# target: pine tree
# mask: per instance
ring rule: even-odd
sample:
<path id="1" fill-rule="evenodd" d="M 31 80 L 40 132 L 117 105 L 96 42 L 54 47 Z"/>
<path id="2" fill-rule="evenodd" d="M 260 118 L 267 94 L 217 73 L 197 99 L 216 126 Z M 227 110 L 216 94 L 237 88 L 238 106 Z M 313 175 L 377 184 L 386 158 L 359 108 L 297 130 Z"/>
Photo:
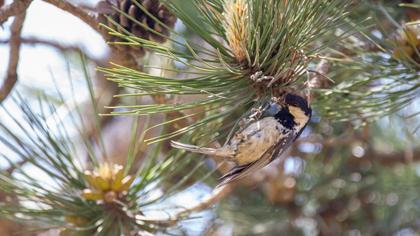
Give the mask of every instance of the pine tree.
<path id="1" fill-rule="evenodd" d="M 383 1 L 299 0 L 103 0 L 95 7 L 94 28 L 107 40 L 114 55 L 131 58 L 128 64 L 123 60 L 99 65 L 95 75 L 86 57 L 80 57 L 81 64 L 78 68 L 84 75 L 84 90 L 70 82 L 70 88 L 57 87 L 57 96 L 42 92 L 35 98 L 23 92 L 12 93 L 10 102 L 2 105 L 0 126 L 1 160 L 7 163 L 8 169 L 0 172 L 0 189 L 4 198 L 0 198 L 0 217 L 17 223 L 25 234 L 48 231 L 63 235 L 399 235 L 413 235 L 420 230 L 418 196 L 420 148 L 419 143 L 420 46 L 419 3 L 415 1 L 398 3 Z M 231 163 L 218 159 L 171 148 L 170 140 L 208 147 L 220 147 L 227 143 L 259 109 L 274 99 L 280 99 L 287 93 L 298 94 L 308 100 L 313 110 L 311 123 L 287 151 L 268 166 L 240 180 L 216 188 L 218 178 L 232 168 Z M 100 74 L 119 87 L 118 99 L 107 105 L 105 112 L 94 83 L 101 80 Z M 106 129 L 110 122 L 116 122 L 116 129 L 128 126 L 131 133 L 116 142 L 107 141 Z M 108 147 L 124 141 L 128 144 L 118 160 Z M 82 89 L 90 95 L 88 104 L 71 105 Z M 60 112 L 63 108 L 68 112 L 64 118 Z M 61 5 L 52 0 L 46 0 L 51 4 Z M 34 172 L 42 174 L 42 178 L 34 176 Z"/>

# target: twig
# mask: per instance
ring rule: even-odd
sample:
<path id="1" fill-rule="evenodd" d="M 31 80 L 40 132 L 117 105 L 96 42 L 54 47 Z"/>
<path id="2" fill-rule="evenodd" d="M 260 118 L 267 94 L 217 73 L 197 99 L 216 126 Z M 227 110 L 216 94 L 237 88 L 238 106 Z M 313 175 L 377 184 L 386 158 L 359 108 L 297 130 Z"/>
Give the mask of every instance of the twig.
<path id="1" fill-rule="evenodd" d="M 206 198 L 198 204 L 192 207 L 185 209 L 178 213 L 177 212 L 176 219 L 184 218 L 183 217 L 187 215 L 188 215 L 193 212 L 196 212 L 201 211 L 210 207 L 217 203 L 223 199 L 227 196 L 233 191 L 235 187 L 235 183 L 230 183 L 225 185 L 224 185 L 213 190 L 212 194 Z"/>
<path id="2" fill-rule="evenodd" d="M 198 204 L 189 208 L 184 209 L 173 216 L 169 216 L 166 218 L 153 218 L 146 216 L 141 215 L 137 215 L 135 218 L 140 221 L 146 222 L 150 224 L 153 224 L 167 227 L 175 225 L 180 220 L 186 217 L 191 213 L 201 211 L 208 208 L 212 206 L 223 199 L 227 196 L 233 191 L 234 187 L 234 183 L 230 183 L 225 185 L 224 185 L 213 190 L 212 194 L 206 198 Z"/>
<path id="3" fill-rule="evenodd" d="M 0 89 L 0 103 L 7 97 L 12 90 L 17 81 L 18 75 L 17 77 L 17 72 L 21 43 L 20 37 L 22 28 L 26 15 L 25 9 L 15 17 L 14 21 L 11 27 L 10 50 L 10 54 L 8 68 L 6 77 Z M 28 3 L 27 7 L 30 5 Z"/>
<path id="4" fill-rule="evenodd" d="M 81 8 L 67 1 L 63 0 L 44 0 L 44 1 L 61 9 L 77 17 L 88 25 L 93 29 L 102 35 L 105 39 L 109 37 L 107 33 L 104 29 L 100 27 L 97 21 L 94 16 L 90 15 L 89 13 L 85 11 Z"/>
<path id="5" fill-rule="evenodd" d="M 237 185 L 255 186 L 261 183 L 267 179 L 267 176 L 271 174 L 273 170 L 268 168 L 264 168 L 261 172 L 260 178 L 252 178 L 252 181 L 249 181 L 250 177 L 238 181 L 229 183 L 216 188 L 212 191 L 211 195 L 204 199 L 199 203 L 191 207 L 184 209 L 176 214 L 175 216 L 171 218 L 171 221 L 176 221 L 184 218 L 190 214 L 190 213 L 197 212 L 204 210 L 211 207 L 219 202 L 224 199 L 231 194 Z M 276 165 L 282 165 L 283 161 L 281 161 Z"/>
<path id="6" fill-rule="evenodd" d="M 0 9 L 0 25 L 10 17 L 13 16 L 17 15 L 25 11 L 29 6 L 32 1 L 33 0 L 20 0 L 18 1 L 14 1 L 10 4 L 5 6 Z"/>
<path id="7" fill-rule="evenodd" d="M 32 160 L 30 159 L 25 159 L 17 163 L 13 166 L 12 166 L 5 170 L 5 172 L 7 172 L 10 176 L 17 168 L 21 168 L 24 165 L 28 163 L 28 162 Z"/>
<path id="8" fill-rule="evenodd" d="M 328 81 L 329 81 L 327 77 L 326 76 L 331 68 L 331 64 L 328 60 L 324 59 L 321 59 L 321 60 L 314 71 L 308 71 L 308 73 L 312 73 L 313 75 L 314 76 L 309 76 L 309 80 L 307 82 L 307 86 L 308 90 L 307 91 L 307 96 L 308 102 L 310 105 L 313 97 L 313 96 L 311 92 L 310 91 L 311 89 L 324 88 L 328 86 L 329 85 Z"/>
<path id="9" fill-rule="evenodd" d="M 194 206 L 184 209 L 173 216 L 169 216 L 168 218 L 152 218 L 140 215 L 135 217 L 138 220 L 163 226 L 172 226 L 176 224 L 180 220 L 186 217 L 191 213 L 201 211 L 210 207 L 222 200 L 232 192 L 234 188 L 235 183 L 230 183 L 214 189 L 210 196 L 206 198 L 198 204 Z"/>
<path id="10" fill-rule="evenodd" d="M 82 3 L 78 3 L 77 6 L 78 7 L 87 11 L 89 11 L 93 12 L 97 11 L 96 7 L 91 5 L 92 4 Z"/>
<path id="11" fill-rule="evenodd" d="M 86 51 L 82 47 L 75 45 L 66 45 L 59 43 L 55 41 L 50 41 L 50 40 L 33 37 L 29 37 L 23 38 L 22 36 L 21 41 L 22 44 L 35 45 L 43 45 L 47 46 L 52 47 L 64 53 L 65 52 L 74 51 L 82 54 L 85 55 L 88 60 L 92 61 L 99 66 L 106 66 L 107 62 L 105 58 L 103 59 L 92 58 L 92 57 L 85 54 L 84 51 Z M 2 39 L 4 40 L 0 40 L 0 44 L 6 44 L 10 42 L 10 40 L 6 39 Z"/>
<path id="12" fill-rule="evenodd" d="M 326 76 L 331 68 L 331 64 L 328 60 L 324 59 L 322 59 L 317 66 L 315 70 L 316 71 L 310 71 L 315 74 L 314 75 L 310 77 L 310 79 L 308 83 L 308 87 L 311 88 L 322 88 L 326 86 L 325 80 L 327 79 Z"/>
<path id="13" fill-rule="evenodd" d="M 75 5 L 67 1 L 63 0 L 44 0 L 44 1 L 61 9 L 77 17 L 88 25 L 97 32 L 107 41 L 110 39 L 110 36 L 105 28 L 100 27 L 95 17 L 91 15 L 82 8 Z M 137 63 L 135 59 L 131 55 L 130 57 L 128 52 L 124 53 L 118 52 L 112 49 L 110 61 L 113 61 L 130 68 L 138 68 Z"/>

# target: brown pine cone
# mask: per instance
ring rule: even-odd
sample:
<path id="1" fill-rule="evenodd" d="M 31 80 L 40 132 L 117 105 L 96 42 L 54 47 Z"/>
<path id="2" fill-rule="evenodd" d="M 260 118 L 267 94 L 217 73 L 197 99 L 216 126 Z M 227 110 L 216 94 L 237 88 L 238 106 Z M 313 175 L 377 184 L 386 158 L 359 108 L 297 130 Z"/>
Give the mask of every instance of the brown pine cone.
<path id="1" fill-rule="evenodd" d="M 175 26 L 176 18 L 159 0 L 139 0 L 135 1 L 131 0 L 102 0 L 97 5 L 98 13 L 98 21 L 115 29 L 119 32 L 125 34 L 130 33 L 137 37 L 161 43 L 165 42 L 170 33 L 167 27 L 172 28 Z M 144 49 L 137 46 L 133 46 L 115 45 L 115 47 L 121 50 L 130 50 L 138 56 L 144 56 Z M 111 36 L 110 41 L 115 42 L 122 41 L 125 39 Z M 111 21 L 118 23 L 121 27 L 116 27 Z M 137 22 L 131 20 L 128 16 L 136 20 Z M 114 9 L 115 8 L 119 9 L 121 12 Z M 143 8 L 139 7 L 140 4 Z M 122 14 L 123 11 L 126 15 Z M 162 22 L 166 27 L 161 24 Z"/>

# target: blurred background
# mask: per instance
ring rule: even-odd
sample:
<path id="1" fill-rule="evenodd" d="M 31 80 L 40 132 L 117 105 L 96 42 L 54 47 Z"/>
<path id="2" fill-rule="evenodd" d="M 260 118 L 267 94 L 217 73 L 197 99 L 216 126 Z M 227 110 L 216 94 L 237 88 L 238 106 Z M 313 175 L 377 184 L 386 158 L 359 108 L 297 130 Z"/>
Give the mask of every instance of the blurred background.
<path id="1" fill-rule="evenodd" d="M 420 235 L 420 93 L 417 99 L 393 114 L 364 124 L 357 122 L 338 122 L 315 115 L 309 126 L 291 149 L 286 153 L 287 157 L 280 161 L 276 161 L 254 176 L 243 181 L 228 193 L 218 205 L 203 212 L 181 226 L 177 233 L 181 235 L 274 235 L 384 235 L 407 236 Z M 17 71 L 18 79 L 11 94 L 18 93 L 23 97 L 36 100 L 40 93 L 44 93 L 59 106 L 57 89 L 65 99 L 81 107 L 90 101 L 80 55 L 84 55 L 94 84 L 100 113 L 110 112 L 102 107 L 120 103 L 111 97 L 124 91 L 105 79 L 102 73 L 95 70 L 97 66 L 106 67 L 110 61 L 132 68 L 141 68 L 142 60 L 155 60 L 161 64 L 166 62 L 161 58 L 150 56 L 140 59 L 130 54 L 129 50 L 110 48 L 104 37 L 84 21 L 46 1 L 33 1 L 27 10 L 20 36 L 20 48 Z M 379 27 L 396 35 L 395 25 L 420 19 L 420 8 L 405 8 L 397 5 L 405 1 L 373 1 L 354 1 L 355 7 L 351 13 L 352 17 L 363 19 L 369 16 L 380 23 Z M 130 135 L 132 118 L 121 116 L 101 119 L 106 146 L 115 162 L 124 164 L 130 142 L 123 139 Z M 8 18 L 0 29 L 0 78 L 7 78 L 10 65 L 11 35 L 14 18 Z M 211 191 L 207 184 L 196 183 L 172 200 L 183 206 L 197 202 Z M 8 221 L 0 221 L 0 236 L 10 235 L 18 229 L 17 225 Z M 98 12 L 97 1 L 79 1 L 73 0 L 72 4 L 92 12 Z M 1 104 L 17 117 L 22 116 L 10 96 L 6 96 Z M 179 34 L 200 42 L 199 38 L 187 30 L 179 20 L 174 26 Z M 89 119 L 93 111 L 85 106 L 85 116 L 86 127 L 94 127 Z M 0 168 L 4 171 L 13 171 L 7 161 L 0 158 Z M 144 145 L 139 155 L 138 166 L 142 157 L 152 147 Z M 13 125 L 13 120 L 2 119 L 3 123 Z M 151 117 L 155 125 L 163 118 Z M 86 136 L 91 135 L 95 131 L 87 129 Z M 75 89 L 70 91 L 70 80 Z M 63 117 L 69 111 L 63 108 Z M 5 0 L 5 6 L 13 2 Z M 145 124 L 141 118 L 139 124 Z M 141 100 L 146 104 L 151 101 Z M 152 138 L 154 133 L 148 133 Z M 6 196 L 0 195 L 0 200 Z"/>

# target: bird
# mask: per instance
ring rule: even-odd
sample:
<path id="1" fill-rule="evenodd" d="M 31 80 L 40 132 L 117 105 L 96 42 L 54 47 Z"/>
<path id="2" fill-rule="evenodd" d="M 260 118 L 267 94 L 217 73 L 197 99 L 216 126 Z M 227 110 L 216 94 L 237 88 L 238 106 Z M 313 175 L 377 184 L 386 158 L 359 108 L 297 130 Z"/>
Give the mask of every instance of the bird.
<path id="1" fill-rule="evenodd" d="M 217 148 L 200 147 L 175 141 L 171 141 L 171 146 L 175 148 L 205 155 L 222 158 L 229 161 L 233 161 L 236 165 L 224 175 L 220 179 L 220 183 L 216 186 L 218 187 L 237 180 L 249 175 L 266 166 L 287 150 L 301 134 L 311 119 L 312 110 L 306 99 L 296 94 L 290 92 L 284 95 L 282 99 L 277 99 L 268 103 L 262 110 L 260 117 L 236 132 L 234 136 L 224 146 Z"/>

